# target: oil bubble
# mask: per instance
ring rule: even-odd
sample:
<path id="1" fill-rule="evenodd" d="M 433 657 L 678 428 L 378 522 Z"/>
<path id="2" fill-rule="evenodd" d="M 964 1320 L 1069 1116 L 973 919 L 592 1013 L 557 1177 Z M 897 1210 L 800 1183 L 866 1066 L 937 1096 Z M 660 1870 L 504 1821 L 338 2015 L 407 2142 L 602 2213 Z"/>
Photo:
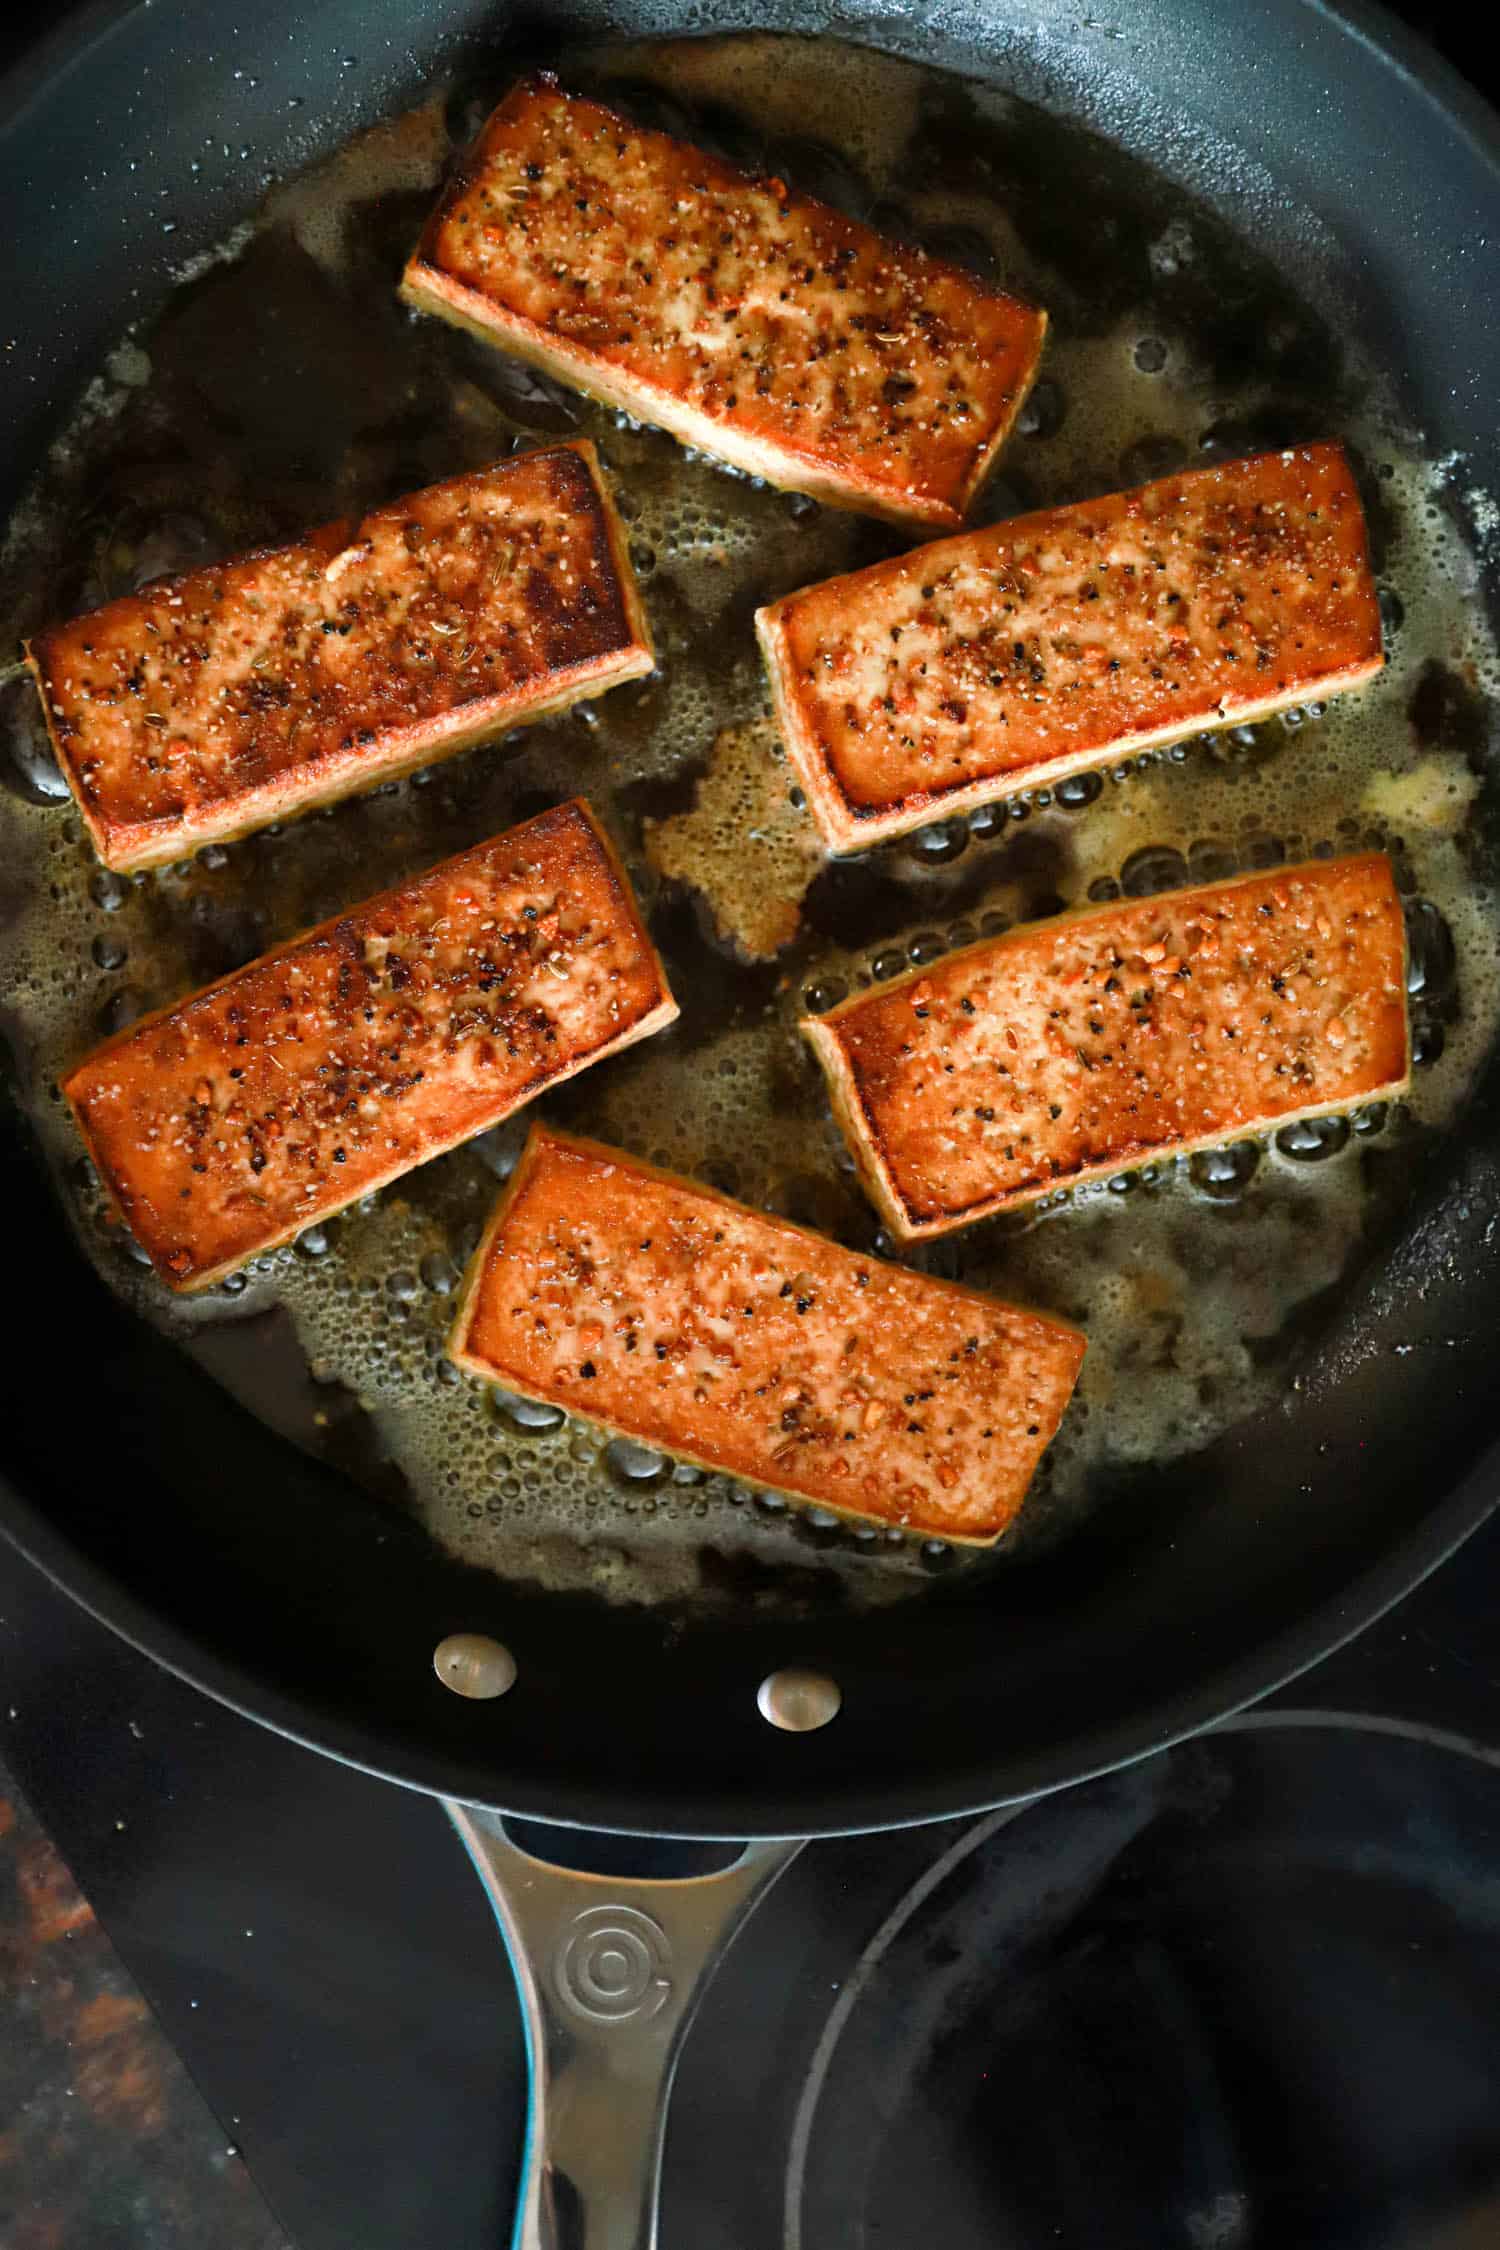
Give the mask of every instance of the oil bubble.
<path id="1" fill-rule="evenodd" d="M 505 1430 L 517 1435 L 531 1437 L 558 1430 L 567 1418 L 561 1409 L 549 1403 L 529 1399 L 496 1387 L 490 1391 L 490 1411 Z"/>
<path id="2" fill-rule="evenodd" d="M 107 1035 L 113 1035 L 138 1020 L 148 1012 L 149 1004 L 145 996 L 133 987 L 126 986 L 111 995 L 100 1012 L 98 1019 L 100 1029 Z"/>
<path id="3" fill-rule="evenodd" d="M 607 1468 L 616 1481 L 635 1488 L 661 1483 L 667 1474 L 668 1464 L 666 1457 L 658 1451 L 624 1438 L 611 1439 L 604 1449 L 604 1459 Z"/>
<path id="4" fill-rule="evenodd" d="M 475 1137 L 468 1145 L 488 1171 L 499 1181 L 507 1181 L 516 1168 L 529 1130 L 529 1121 L 523 1116 L 511 1119 Z"/>
<path id="5" fill-rule="evenodd" d="M 435 1295 L 444 1296 L 451 1293 L 459 1277 L 452 1259 L 445 1252 L 429 1252 L 421 1260 L 419 1270 L 421 1280 L 425 1287 Z"/>
<path id="6" fill-rule="evenodd" d="M 800 1512 L 800 1523 L 804 1536 L 809 1537 L 815 1545 L 826 1545 L 841 1541 L 844 1535 L 843 1520 L 832 1511 L 819 1507 L 807 1507 Z"/>
<path id="7" fill-rule="evenodd" d="M 1095 802 L 1101 794 L 1104 786 L 1100 773 L 1092 772 L 1065 777 L 1056 784 L 1053 794 L 1058 807 L 1070 811 L 1083 809 Z"/>
<path id="8" fill-rule="evenodd" d="M 65 802 L 70 796 L 69 786 L 57 762 L 39 708 L 36 692 L 29 678 L 8 683 L 0 697 L 0 728 L 4 735 L 7 755 L 4 771 L 16 794 L 29 803 L 44 805 Z"/>
<path id="9" fill-rule="evenodd" d="M 1189 1178 L 1194 1188 L 1211 1199 L 1221 1201 L 1233 1200 L 1242 1194 L 1254 1178 L 1261 1157 L 1257 1142 L 1246 1140 L 1222 1148 L 1200 1152 L 1189 1160 Z"/>
<path id="10" fill-rule="evenodd" d="M 1287 856 L 1286 846 L 1282 840 L 1274 836 L 1256 835 L 1245 845 L 1244 858 L 1247 869 L 1262 871 L 1285 863 Z"/>
<path id="11" fill-rule="evenodd" d="M 1346 1146 L 1350 1136 L 1350 1122 L 1344 1115 L 1294 1121 L 1275 1135 L 1275 1146 L 1280 1154 L 1299 1163 L 1316 1162 L 1338 1153 Z"/>
<path id="12" fill-rule="evenodd" d="M 1188 848 L 1187 863 L 1190 879 L 1196 883 L 1208 883 L 1226 880 L 1236 872 L 1237 861 L 1235 853 L 1219 841 L 1208 839 L 1193 842 Z"/>
<path id="13" fill-rule="evenodd" d="M 1146 846 L 1130 855 L 1121 870 L 1120 886 L 1125 896 L 1133 898 L 1146 897 L 1187 885 L 1190 879 L 1187 863 L 1181 852 L 1169 846 Z"/>
<path id="14" fill-rule="evenodd" d="M 960 816 L 932 824 L 920 829 L 909 839 L 908 846 L 911 857 L 921 865 L 943 865 L 959 857 L 969 842 L 970 824 Z"/>
<path id="15" fill-rule="evenodd" d="M 1457 962 L 1451 929 L 1438 909 L 1427 900 L 1417 900 L 1407 908 L 1408 957 L 1407 988 L 1410 997 L 1432 1003 L 1444 1000 L 1452 993 L 1456 978 Z"/>

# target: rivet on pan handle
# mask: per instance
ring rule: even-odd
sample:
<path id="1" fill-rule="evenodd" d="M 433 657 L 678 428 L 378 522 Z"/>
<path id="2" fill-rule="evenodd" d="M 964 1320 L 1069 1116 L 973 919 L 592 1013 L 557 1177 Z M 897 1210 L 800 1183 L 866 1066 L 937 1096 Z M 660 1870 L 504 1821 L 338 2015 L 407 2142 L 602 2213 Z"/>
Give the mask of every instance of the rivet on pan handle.
<path id="1" fill-rule="evenodd" d="M 484 1884 L 506 1940 L 526 2024 L 532 2090 L 513 2250 L 655 2250 L 660 2163 L 667 2102 L 681 2043 L 709 1977 L 758 1901 L 801 1847 L 797 1840 L 753 1842 L 724 1870 L 679 1880 L 627 1879 L 576 1872 L 538 1860 L 512 1840 L 499 1813 L 450 1802 L 448 1809 Z"/>

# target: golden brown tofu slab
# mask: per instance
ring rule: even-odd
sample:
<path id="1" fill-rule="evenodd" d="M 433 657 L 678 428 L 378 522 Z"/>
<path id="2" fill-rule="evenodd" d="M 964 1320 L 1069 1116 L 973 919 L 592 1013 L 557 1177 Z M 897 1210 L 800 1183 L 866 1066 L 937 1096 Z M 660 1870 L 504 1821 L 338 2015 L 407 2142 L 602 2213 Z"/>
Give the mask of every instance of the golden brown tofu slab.
<path id="1" fill-rule="evenodd" d="M 1069 914 L 966 948 L 801 1025 L 828 1078 L 834 1107 L 870 1194 L 901 1239 L 938 1234 L 1061 1187 L 1402 1091 L 1409 1071 L 1403 913 L 1387 858 L 1372 855 L 1254 874 L 1220 884 Z"/>
<path id="2" fill-rule="evenodd" d="M 446 861 L 132 1027 L 86 1060 L 62 1083 L 92 1157 L 132 1233 L 173 1288 L 199 1290 L 253 1256 L 505 1118 L 541 1091 L 667 1025 L 678 1012 L 622 871 L 587 807 L 576 800 Z"/>
<path id="3" fill-rule="evenodd" d="M 771 483 L 918 528 L 957 527 L 1020 408 L 1040 355 L 1046 316 L 920 250 L 898 246 L 773 178 L 753 178 L 663 133 L 640 129 L 598 102 L 566 96 L 548 76 L 518 83 L 489 121 L 429 223 L 406 270 L 402 291 L 412 303 L 462 324 L 565 381 Z"/>
<path id="4" fill-rule="evenodd" d="M 537 1126 L 477 1254 L 449 1348 L 454 1361 L 479 1376 L 685 1458 L 848 1515 L 970 1544 L 991 1543 L 1015 1514 L 1073 1391 L 1086 1343 L 1076 1329 L 975 1292 L 866 1257 L 600 1145 Z"/>
<path id="5" fill-rule="evenodd" d="M 825 838 L 836 852 L 850 851 L 1008 792 L 1052 782 L 1125 753 L 1358 685 L 1382 667 L 1381 629 L 1358 492 L 1342 449 L 1322 443 L 1175 475 L 1129 492 L 1019 517 L 794 593 L 758 612 L 757 626 L 785 746 Z"/>
<path id="6" fill-rule="evenodd" d="M 651 642 L 617 518 L 591 445 L 581 442 L 527 454 L 409 495 L 358 520 L 329 524 L 292 544 L 156 583 L 33 639 L 27 650 L 58 757 L 102 861 L 120 871 L 156 865 L 389 779 L 652 669 Z"/>

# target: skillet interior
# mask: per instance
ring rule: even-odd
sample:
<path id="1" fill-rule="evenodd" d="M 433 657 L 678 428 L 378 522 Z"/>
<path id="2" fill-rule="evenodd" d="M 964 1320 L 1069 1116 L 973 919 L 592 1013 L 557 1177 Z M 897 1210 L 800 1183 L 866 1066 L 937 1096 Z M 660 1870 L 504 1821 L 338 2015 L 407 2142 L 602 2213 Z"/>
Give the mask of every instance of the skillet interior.
<path id="1" fill-rule="evenodd" d="M 957 1580 L 878 1618 L 746 1610 L 710 1626 L 509 1587 L 444 1562 L 412 1527 L 279 1442 L 104 1292 L 17 1161 L 12 1213 L 15 1400 L 7 1446 L 19 1536 L 78 1593 L 205 1684 L 324 1745 L 412 1781 L 557 1817 L 693 1831 L 813 1830 L 940 1813 L 1063 1780 L 1166 1739 L 1307 1660 L 1397 1592 L 1483 1513 L 1492 1490 L 1486 1352 L 1499 1284 L 1491 1251 L 1494 1094 L 1483 1093 L 1429 1168 L 1422 1202 L 1355 1293 L 1309 1334 L 1290 1411 L 1242 1429 L 1207 1454 L 1135 1479 L 1062 1548 L 993 1583 Z M 1291 5 L 1247 26 L 1142 5 L 1124 14 L 1125 37 L 1024 21 L 1004 8 L 944 14 L 935 57 L 1098 124 L 1201 193 L 1317 292 L 1337 285 L 1373 359 L 1406 372 L 1406 404 L 1435 451 L 1461 450 L 1479 487 L 1500 483 L 1484 402 L 1482 308 L 1493 299 L 1499 182 L 1485 124 L 1453 90 L 1448 112 L 1343 22 Z M 213 242 L 246 207 L 240 146 L 278 173 L 418 95 L 427 76 L 465 58 L 503 79 L 504 54 L 472 52 L 473 21 L 429 15 L 419 56 L 323 15 L 316 56 L 277 12 L 206 64 L 189 9 L 165 25 L 141 10 L 110 19 L 15 117 L 0 160 L 5 207 L 34 213 L 35 257 L 17 281 L 1 400 L 16 441 L 4 466 L 13 492 L 82 373 L 183 254 Z M 794 1659 L 833 1669 L 846 1689 L 845 1717 L 825 1736 L 773 1741 L 753 1714 L 753 1684 L 769 1664 Z M 458 1625 L 496 1630 L 519 1654 L 522 1684 L 501 1706 L 457 1706 L 431 1680 L 430 1647 Z M 933 56 L 934 29 L 891 14 L 831 28 Z M 1421 176 L 1394 156 L 1376 209 L 1367 188 L 1370 149 L 1421 152 Z M 1330 277 L 1311 209 L 1349 253 Z M 167 186 L 176 232 L 162 245 L 161 187 Z M 1317 105 L 1327 84 L 1344 89 L 1335 119 Z M 822 29 L 829 20 L 803 10 L 786 23 Z M 732 28 L 728 11 L 693 28 Z"/>

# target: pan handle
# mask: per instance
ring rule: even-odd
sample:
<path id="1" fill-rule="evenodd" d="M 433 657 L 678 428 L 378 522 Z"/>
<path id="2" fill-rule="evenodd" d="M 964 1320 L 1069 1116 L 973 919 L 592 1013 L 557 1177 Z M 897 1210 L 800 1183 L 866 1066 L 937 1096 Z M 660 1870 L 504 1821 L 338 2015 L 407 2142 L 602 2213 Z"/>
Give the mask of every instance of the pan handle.
<path id="1" fill-rule="evenodd" d="M 758 1901 L 801 1847 L 797 1840 L 753 1842 L 724 1870 L 683 1879 L 630 1879 L 571 1871 L 538 1859 L 514 1841 L 497 1812 L 450 1802 L 447 1808 L 474 1862 L 504 1935 L 520 1996 L 532 2086 L 513 2250 L 655 2250 L 660 2169 L 667 2103 L 682 2041 L 710 1975 Z"/>

